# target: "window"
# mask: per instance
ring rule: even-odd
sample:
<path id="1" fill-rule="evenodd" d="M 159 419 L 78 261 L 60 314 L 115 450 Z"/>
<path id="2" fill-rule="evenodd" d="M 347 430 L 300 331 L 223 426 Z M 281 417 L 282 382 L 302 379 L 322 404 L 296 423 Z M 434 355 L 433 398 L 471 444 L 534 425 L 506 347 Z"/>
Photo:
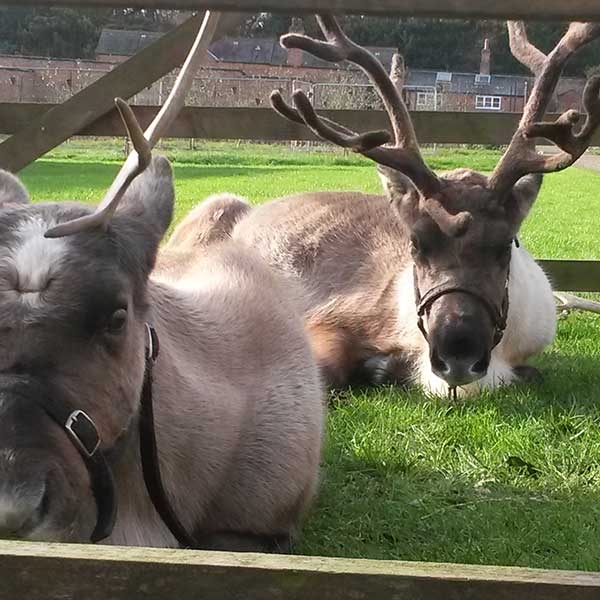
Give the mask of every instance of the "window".
<path id="1" fill-rule="evenodd" d="M 501 110 L 501 97 L 497 96 L 476 96 L 476 109 L 487 110 Z"/>
<path id="2" fill-rule="evenodd" d="M 486 85 L 490 84 L 491 80 L 491 76 L 486 74 L 479 74 L 475 75 L 475 85 Z"/>
<path id="3" fill-rule="evenodd" d="M 450 72 L 438 72 L 436 76 L 436 82 L 439 83 L 450 83 L 452 80 L 452 73 Z"/>
<path id="4" fill-rule="evenodd" d="M 431 92 L 417 92 L 416 106 L 419 108 L 433 108 L 434 102 L 434 94 Z"/>

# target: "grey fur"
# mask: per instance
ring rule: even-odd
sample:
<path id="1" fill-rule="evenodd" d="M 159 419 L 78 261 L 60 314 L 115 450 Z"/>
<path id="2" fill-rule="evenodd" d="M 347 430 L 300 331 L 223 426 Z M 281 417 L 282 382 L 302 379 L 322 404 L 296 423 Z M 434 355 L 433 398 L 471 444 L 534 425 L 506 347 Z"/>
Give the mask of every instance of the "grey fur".
<path id="1" fill-rule="evenodd" d="M 33 400 L 37 389 L 68 399 L 92 416 L 99 428 L 105 449 L 111 448 L 129 429 L 132 433 L 114 468 L 119 497 L 119 516 L 109 544 L 172 546 L 176 543 L 156 514 L 143 484 L 135 425 L 144 371 L 144 322 L 151 322 L 158 332 L 162 348 L 155 368 L 154 395 L 158 444 L 164 482 L 174 508 L 189 531 L 234 540 L 247 536 L 262 549 L 267 538 L 286 539 L 293 535 L 317 488 L 324 413 L 323 388 L 302 322 L 298 290 L 282 282 L 257 255 L 232 240 L 212 245 L 209 250 L 174 247 L 172 251 L 189 253 L 188 268 L 166 282 L 161 279 L 160 260 L 169 261 L 167 249 L 161 252 L 158 269 L 153 271 L 160 240 L 169 225 L 174 201 L 171 171 L 166 159 L 156 158 L 149 169 L 135 180 L 106 232 L 86 232 L 62 239 L 43 240 L 43 229 L 85 214 L 92 209 L 74 204 L 7 206 L 0 212 L 0 409 L 0 535 L 58 541 L 87 541 L 96 520 L 86 468 L 70 442 Z M 37 498 L 39 481 L 45 481 L 43 511 L 30 504 L 26 524 L 14 532 L 14 510 L 23 494 Z M 18 253 L 25 232 L 39 255 L 56 254 L 56 260 L 30 263 Z M 23 400 L 17 401 L 11 382 L 14 372 L 27 381 Z M 112 317 L 121 307 L 128 311 L 124 331 L 111 330 Z M 23 281 L 33 281 L 40 289 L 22 289 Z"/>

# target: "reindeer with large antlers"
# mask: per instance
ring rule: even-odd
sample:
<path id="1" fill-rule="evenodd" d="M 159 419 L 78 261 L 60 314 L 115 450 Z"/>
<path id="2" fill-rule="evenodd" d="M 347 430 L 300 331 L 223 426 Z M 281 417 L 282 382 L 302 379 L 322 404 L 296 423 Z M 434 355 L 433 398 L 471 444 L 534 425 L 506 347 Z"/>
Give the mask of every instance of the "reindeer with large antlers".
<path id="1" fill-rule="evenodd" d="M 302 91 L 293 94 L 293 107 L 274 91 L 271 104 L 283 117 L 305 125 L 321 138 L 360 153 L 376 162 L 386 191 L 386 197 L 354 193 L 307 193 L 274 201 L 252 210 L 233 228 L 232 235 L 259 249 L 271 265 L 303 283 L 311 297 L 305 309 L 315 350 L 330 384 L 343 385 L 356 379 L 399 382 L 415 381 L 436 394 L 458 388 L 465 392 L 537 377 L 537 371 L 525 363 L 553 340 L 556 326 L 556 310 L 550 284 L 544 273 L 517 240 L 519 229 L 538 195 L 542 180 L 541 174 L 568 168 L 585 150 L 600 121 L 599 77 L 588 81 L 583 102 L 588 114 L 581 130 L 574 131 L 580 115 L 570 110 L 552 124 L 542 120 L 566 61 L 587 43 L 600 36 L 600 26 L 574 23 L 548 57 L 528 43 L 523 24 L 509 23 L 511 46 L 515 56 L 535 73 L 536 81 L 519 126 L 509 146 L 491 176 L 464 169 L 438 175 L 428 168 L 419 150 L 413 126 L 399 90 L 376 58 L 347 38 L 333 16 L 318 16 L 325 42 L 290 33 L 280 40 L 285 48 L 299 48 L 329 62 L 351 61 L 366 73 L 381 96 L 390 119 L 393 136 L 384 131 L 360 134 L 318 115 Z M 562 150 L 557 156 L 545 157 L 535 151 L 535 138 L 551 139 Z"/>
<path id="2" fill-rule="evenodd" d="M 101 541 L 120 545 L 177 546 L 254 551 L 285 550 L 317 484 L 323 419 L 322 387 L 293 288 L 279 280 L 258 256 L 235 240 L 212 245 L 176 276 L 153 271 L 159 244 L 171 221 L 174 201 L 173 176 L 167 159 L 151 156 L 153 146 L 180 109 L 198 63 L 202 60 L 219 16 L 207 14 L 196 43 L 167 102 L 149 129 L 143 133 L 127 103 L 117 101 L 135 149 L 97 210 L 75 203 L 28 204 L 26 191 L 14 175 L 0 172 L 0 537 L 60 541 Z"/>

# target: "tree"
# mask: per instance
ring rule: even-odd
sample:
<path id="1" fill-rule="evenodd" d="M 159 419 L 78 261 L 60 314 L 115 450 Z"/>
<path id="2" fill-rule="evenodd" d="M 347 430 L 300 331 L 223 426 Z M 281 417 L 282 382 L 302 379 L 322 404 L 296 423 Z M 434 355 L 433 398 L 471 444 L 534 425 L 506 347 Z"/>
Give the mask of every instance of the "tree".
<path id="1" fill-rule="evenodd" d="M 483 21 L 401 18 L 379 18 L 356 15 L 341 18 L 346 32 L 359 44 L 374 46 L 390 46 L 398 49 L 404 55 L 408 68 L 472 72 L 479 71 L 480 53 L 485 38 L 489 38 L 492 50 L 492 69 L 494 73 L 525 74 L 526 70 L 511 56 L 505 23 L 496 21 Z M 263 13 L 248 23 L 243 33 L 252 37 L 267 37 L 278 36 L 288 31 L 291 18 Z M 555 45 L 564 31 L 564 25 L 539 23 L 529 25 L 530 39 L 543 50 L 548 51 Z M 593 44 L 574 58 L 567 68 L 566 75 L 583 76 L 589 68 L 600 63 L 600 44 Z M 310 35 L 320 35 L 313 17 L 305 19 L 305 27 Z"/>
<path id="2" fill-rule="evenodd" d="M 60 58 L 86 58 L 93 57 L 101 31 L 105 27 L 154 31 L 170 30 L 176 11 L 120 9 L 81 9 L 59 8 L 4 7 L 0 10 L 0 52 L 11 54 L 15 53 L 28 55 L 49 56 Z"/>

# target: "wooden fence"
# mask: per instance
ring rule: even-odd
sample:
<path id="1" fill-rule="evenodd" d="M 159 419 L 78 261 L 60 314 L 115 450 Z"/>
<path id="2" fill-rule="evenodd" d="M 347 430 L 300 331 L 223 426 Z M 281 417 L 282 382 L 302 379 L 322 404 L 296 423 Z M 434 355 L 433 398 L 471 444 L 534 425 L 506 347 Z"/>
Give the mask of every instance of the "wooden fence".
<path id="1" fill-rule="evenodd" d="M 265 600 L 359 600 L 370 598 L 397 600 L 597 600 L 600 596 L 600 573 L 589 573 L 477 566 L 273 556 L 94 546 L 0 542 L 0 600 L 55 600 L 73 598 L 112 600 L 181 598 Z M 0 165 L 18 170 L 75 134 L 118 135 L 124 134 L 111 109 L 114 95 L 131 96 L 175 67 L 190 46 L 199 19 L 195 17 L 60 106 L 0 104 L 0 132 L 14 135 L 0 145 Z M 410 0 L 184 0 L 19 0 L 18 4 L 182 8 L 210 9 L 255 12 L 259 10 L 297 13 L 325 11 L 388 15 L 600 20 L 600 1 L 592 0 Z M 173 126 L 172 135 L 214 138 L 306 139 L 306 131 L 277 117 L 267 109 L 191 109 L 186 109 Z M 504 144 L 515 125 L 516 116 L 431 113 L 414 114 L 418 135 L 423 142 Z M 600 291 L 600 261 L 542 261 L 559 289 L 579 291 Z M 351 126 L 381 127 L 384 117 L 377 112 L 333 111 L 327 113 Z M 147 122 L 157 108 L 136 106 L 141 122 Z M 229 25 L 240 17 L 232 13 Z"/>
<path id="2" fill-rule="evenodd" d="M 310 0 L 57 0 L 12 0 L 13 4 L 31 4 L 43 6 L 103 6 L 124 7 L 210 10 L 252 12 L 263 11 L 296 14 L 329 11 L 329 12 L 377 15 L 382 17 L 389 16 L 409 16 L 462 18 L 560 20 L 600 20 L 600 3 L 596 0 L 529 0 L 525 2 L 521 0 Z M 10 0 L 0 2 L 0 4 L 11 4 Z"/>
<path id="3" fill-rule="evenodd" d="M 165 600 L 170 598 L 180 600 L 434 600 L 598 600 L 600 596 L 600 574 L 580 572 L 449 564 L 230 553 L 12 542 L 0 542 L 0 598 L 10 600 Z"/>

